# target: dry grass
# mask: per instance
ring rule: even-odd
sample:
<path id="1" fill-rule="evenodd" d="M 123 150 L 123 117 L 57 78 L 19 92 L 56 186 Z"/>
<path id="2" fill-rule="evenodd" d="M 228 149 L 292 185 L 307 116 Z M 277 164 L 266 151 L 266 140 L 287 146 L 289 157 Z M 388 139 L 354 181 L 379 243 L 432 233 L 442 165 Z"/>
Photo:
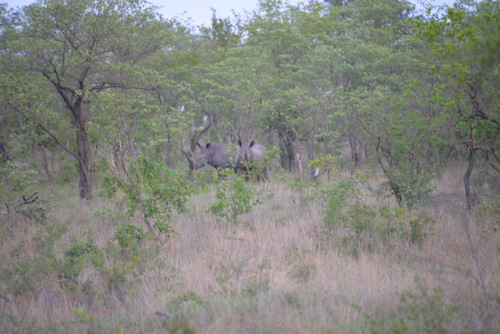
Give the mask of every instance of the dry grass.
<path id="1" fill-rule="evenodd" d="M 399 304 L 401 291 L 416 289 L 416 277 L 429 288 L 442 286 L 446 301 L 479 309 L 484 294 L 476 279 L 482 275 L 489 293 L 497 304 L 500 299 L 500 235 L 490 227 L 495 225 L 495 219 L 464 214 L 463 198 L 456 171 L 450 170 L 437 181 L 435 202 L 425 208 L 436 221 L 435 232 L 421 248 L 401 242 L 391 251 L 362 251 L 356 258 L 325 240 L 322 222 L 324 207 L 318 202 L 302 203 L 295 190 L 281 181 L 257 185 L 264 202 L 238 224 L 219 222 L 204 211 L 213 202 L 214 190 L 210 188 L 192 198 L 190 212 L 174 218 L 173 224 L 178 234 L 153 256 L 146 258 L 148 269 L 136 280 L 125 298 L 111 294 L 103 297 L 105 301 L 93 300 L 94 306 L 57 287 L 56 281 L 46 282 L 36 297 L 18 300 L 20 311 L 27 308 L 27 318 L 35 319 L 33 323 L 26 322 L 24 327 L 56 325 L 57 331 L 65 328 L 133 332 L 159 332 L 190 328 L 199 333 L 336 333 L 369 332 L 366 313 L 382 319 Z M 113 235 L 117 224 L 106 223 L 96 217 L 93 210 L 112 205 L 99 199 L 91 202 L 82 202 L 73 195 L 58 193 L 55 198 L 60 198 L 52 213 L 54 220 L 68 226 L 68 231 L 58 243 L 59 250 L 67 248 L 71 238 L 82 238 L 89 228 L 96 245 L 103 248 Z M 74 311 L 82 307 L 89 307 L 89 313 L 95 313 L 99 321 L 91 321 L 89 316 L 79 320 Z M 475 260 L 464 226 L 466 222 L 470 228 L 469 235 L 477 252 L 478 264 Z M 478 320 L 472 329 L 487 328 L 478 315 L 471 317 Z M 10 242 L 27 237 L 20 229 Z M 36 246 L 29 246 L 26 256 L 36 256 Z M 498 315 L 492 318 L 492 328 L 498 328 Z M 106 289 L 96 281 L 94 287 Z M 366 201 L 375 202 L 374 198 L 366 196 Z M 93 278 L 91 270 L 86 276 Z"/>

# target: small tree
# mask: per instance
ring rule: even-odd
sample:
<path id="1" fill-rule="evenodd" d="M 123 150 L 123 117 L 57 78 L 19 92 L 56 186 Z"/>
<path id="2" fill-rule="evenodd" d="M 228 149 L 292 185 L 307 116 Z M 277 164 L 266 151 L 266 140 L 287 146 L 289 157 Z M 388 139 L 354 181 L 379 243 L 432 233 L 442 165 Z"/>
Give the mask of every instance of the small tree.
<path id="1" fill-rule="evenodd" d="M 78 161 L 80 197 L 87 199 L 92 199 L 92 184 L 90 178 L 90 147 L 88 135 L 88 123 L 90 119 L 88 105 L 95 95 L 102 91 L 118 87 L 125 88 L 147 88 L 137 80 L 140 76 L 135 76 L 134 80 L 127 80 L 137 72 L 136 64 L 160 48 L 162 26 L 156 19 L 152 10 L 144 1 L 122 0 L 99 0 L 95 1 L 81 0 L 72 1 L 42 0 L 24 8 L 22 36 L 18 41 L 17 48 L 24 56 L 24 71 L 32 73 L 38 78 L 42 78 L 53 88 L 52 92 L 58 95 L 71 120 L 71 125 L 74 129 L 72 136 L 76 139 L 75 154 L 70 148 L 65 149 Z M 13 103 L 9 99 L 9 105 L 25 117 L 34 120 L 46 131 L 57 137 L 49 125 L 43 126 L 44 115 L 36 115 L 37 108 L 23 103 Z M 64 139 L 57 142 L 63 146 Z"/>
<path id="2" fill-rule="evenodd" d="M 253 208 L 258 205 L 262 204 L 262 202 L 259 198 L 255 198 L 255 189 L 251 188 L 250 185 L 245 182 L 244 176 L 236 176 L 231 179 L 227 178 L 222 180 L 216 187 L 216 201 L 208 208 L 208 212 L 215 216 L 229 220 L 234 223 L 238 222 L 241 215 L 252 212 Z M 233 171 L 229 169 L 221 172 L 226 174 L 226 176 Z"/>
<path id="3" fill-rule="evenodd" d="M 171 225 L 171 219 L 174 209 L 178 212 L 185 211 L 189 196 L 194 193 L 194 188 L 189 184 L 185 178 L 166 167 L 164 163 L 160 161 L 154 161 L 146 157 L 142 156 L 127 166 L 122 165 L 124 176 L 122 176 L 114 170 L 109 170 L 108 174 L 104 179 L 104 183 L 109 195 L 112 196 L 119 192 L 123 193 L 128 207 L 127 214 L 129 218 L 135 217 L 138 211 L 140 219 L 147 227 L 150 232 L 157 233 L 157 237 L 161 241 L 163 237 L 167 237 L 166 241 L 171 234 L 176 232 Z"/>
<path id="4" fill-rule="evenodd" d="M 399 97 L 382 89 L 370 93 L 369 100 L 367 107 L 376 112 L 366 112 L 363 126 L 368 135 L 368 139 L 375 151 L 377 161 L 387 179 L 387 185 L 400 206 L 414 207 L 431 194 L 432 188 L 431 181 L 436 176 L 437 168 L 435 162 L 445 147 L 445 144 L 441 136 L 443 119 L 434 115 L 425 113 L 423 108 L 414 107 L 410 102 L 413 97 L 412 93 L 409 89 L 405 95 Z"/>
<path id="5" fill-rule="evenodd" d="M 494 180 L 498 180 L 500 173 L 500 106 L 498 98 L 499 72 L 500 68 L 498 51 L 500 47 L 499 31 L 500 25 L 500 10 L 497 1 L 484 1 L 477 3 L 464 0 L 449 8 L 438 18 L 433 15 L 430 19 L 416 22 L 421 37 L 429 44 L 431 51 L 427 57 L 428 65 L 439 84 L 433 86 L 431 91 L 436 101 L 440 101 L 450 120 L 450 127 L 466 151 L 468 163 L 463 177 L 467 206 L 470 210 L 475 204 L 475 195 L 471 183 L 471 176 L 477 159 L 483 157 L 495 175 Z"/>

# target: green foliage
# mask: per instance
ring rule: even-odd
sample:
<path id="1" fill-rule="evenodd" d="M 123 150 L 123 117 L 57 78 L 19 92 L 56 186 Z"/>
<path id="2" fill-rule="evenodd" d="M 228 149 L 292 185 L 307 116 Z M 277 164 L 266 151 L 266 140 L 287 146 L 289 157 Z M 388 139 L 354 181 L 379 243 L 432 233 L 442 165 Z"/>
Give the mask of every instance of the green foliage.
<path id="1" fill-rule="evenodd" d="M 167 333 L 186 334 L 196 334 L 196 331 L 188 324 L 187 320 L 176 320 L 166 326 Z"/>
<path id="2" fill-rule="evenodd" d="M 67 258 L 77 258 L 86 254 L 89 254 L 95 252 L 97 248 L 93 243 L 92 241 L 81 242 L 81 241 L 76 240 L 72 240 L 70 247 L 64 252 L 64 253 Z"/>
<path id="3" fill-rule="evenodd" d="M 111 239 L 117 241 L 121 248 L 128 248 L 132 244 L 139 242 L 144 238 L 144 232 L 142 228 L 129 224 L 119 226 L 116 230 L 116 232 Z"/>
<path id="4" fill-rule="evenodd" d="M 370 331 L 372 333 L 439 333 L 454 332 L 450 327 L 453 318 L 460 318 L 468 325 L 466 321 L 471 319 L 463 319 L 463 312 L 465 308 L 451 304 L 445 300 L 445 296 L 441 288 L 436 288 L 431 291 L 423 285 L 418 284 L 416 291 L 412 290 L 402 291 L 398 305 L 387 315 L 378 320 L 374 316 L 365 314 L 368 320 Z M 463 326 L 460 330 L 467 330 Z"/>
<path id="5" fill-rule="evenodd" d="M 195 190 L 182 175 L 176 173 L 167 167 L 161 162 L 151 160 L 146 157 L 140 157 L 132 163 L 124 173 L 126 175 L 121 175 L 112 170 L 104 179 L 104 185 L 108 192 L 109 196 L 117 196 L 119 191 L 122 193 L 126 201 L 128 217 L 134 217 L 138 211 L 141 218 L 148 228 L 150 232 L 156 231 L 159 237 L 163 235 L 168 235 L 175 232 L 170 223 L 174 209 L 178 212 L 185 212 L 189 197 L 193 194 Z"/>
<path id="6" fill-rule="evenodd" d="M 206 209 L 214 216 L 228 220 L 234 223 L 238 222 L 241 215 L 252 212 L 253 208 L 263 202 L 258 198 L 256 198 L 256 190 L 246 183 L 243 176 L 233 176 L 235 177 L 223 179 L 216 187 L 216 201 Z M 227 169 L 227 172 L 223 172 L 227 175 L 233 172 Z"/>
<path id="7" fill-rule="evenodd" d="M 107 225 L 120 225 L 125 223 L 129 221 L 129 217 L 125 211 L 113 208 L 107 206 L 102 209 L 94 209 L 92 216 L 99 220 Z"/>
<path id="8" fill-rule="evenodd" d="M 83 242 L 72 238 L 70 246 L 64 252 L 65 259 L 54 266 L 54 270 L 62 275 L 66 280 L 61 282 L 62 286 L 71 290 L 78 289 L 78 278 L 83 268 L 89 264 L 89 260 L 91 256 L 100 256 L 99 250 L 91 238 L 91 228 L 85 233 L 87 237 L 87 241 Z"/>
<path id="9" fill-rule="evenodd" d="M 357 201 L 352 204 L 348 206 L 346 214 L 347 221 L 346 222 L 346 226 L 350 232 L 350 233 L 354 235 L 357 240 L 361 240 L 364 232 L 369 231 L 373 223 L 377 213 L 372 207 L 366 204 Z"/>
<path id="10" fill-rule="evenodd" d="M 406 207 L 390 208 L 386 206 L 367 205 L 359 196 L 359 192 L 352 180 L 333 183 L 326 191 L 328 200 L 323 220 L 325 236 L 338 240 L 343 247 L 350 253 L 357 256 L 361 249 L 372 250 L 378 245 L 389 250 L 393 247 L 395 242 L 399 240 L 421 245 L 425 242 L 432 233 L 433 221 L 428 215 Z M 342 237 L 338 237 L 339 231 L 344 231 Z"/>
<path id="11" fill-rule="evenodd" d="M 2 190 L 0 193 L 0 202 L 5 202 L 9 207 L 14 205 L 14 202 L 21 199 L 22 195 L 31 190 L 39 183 L 36 177 L 39 173 L 32 169 L 27 163 L 16 164 L 10 161 L 6 161 L 1 163 L 0 164 L 0 175 Z"/>
<path id="12" fill-rule="evenodd" d="M 482 225 L 488 230 L 496 232 L 500 229 L 500 199 L 481 198 L 477 206 L 475 211 L 478 222 Z"/>
<path id="13" fill-rule="evenodd" d="M 216 184 L 219 182 L 220 176 L 224 177 L 224 173 L 223 171 L 221 176 L 220 174 L 221 170 L 217 170 L 212 168 L 205 168 L 196 173 L 192 175 L 194 176 L 193 184 L 194 182 L 194 184 L 197 188 L 202 190 L 208 188 L 209 185 Z"/>
<path id="14" fill-rule="evenodd" d="M 390 240 L 391 237 L 397 237 L 415 244 L 422 245 L 433 232 L 433 226 L 435 223 L 429 216 L 424 213 L 404 207 L 399 207 L 390 209 L 386 206 L 380 207 L 378 212 L 380 219 L 376 226 L 383 240 Z"/>
<path id="15" fill-rule="evenodd" d="M 47 221 L 49 212 L 51 208 L 51 204 L 48 200 L 39 199 L 38 191 L 33 191 L 34 187 L 40 184 L 37 178 L 38 173 L 26 164 L 16 164 L 9 161 L 0 163 L 0 177 L 2 180 L 0 184 L 4 191 L 0 193 L 0 203 L 4 203 L 6 210 L 0 218 L 13 223 L 20 221 L 23 216 L 34 222 L 43 224 Z M 26 194 L 31 192 L 31 196 Z"/>
<path id="16" fill-rule="evenodd" d="M 415 20 L 418 36 L 428 44 L 428 52 L 425 60 L 435 84 L 429 86 L 429 91 L 441 107 L 442 113 L 449 118 L 448 133 L 455 135 L 448 140 L 448 144 L 468 151 L 469 169 L 464 180 L 467 205 L 470 209 L 476 200 L 470 185 L 470 177 L 476 159 L 486 160 L 497 180 L 500 173 L 500 162 L 497 153 L 500 148 L 500 106 L 498 102 L 499 68 L 497 48 L 499 44 L 498 33 L 500 25 L 500 8 L 497 1 L 489 1 L 473 2 L 462 0 L 452 7 L 447 8 L 441 13 L 439 19 Z"/>
<path id="17" fill-rule="evenodd" d="M 74 308 L 75 315 L 81 320 L 92 323 L 96 321 L 97 315 L 106 310 L 113 311 L 115 307 L 126 302 L 128 296 L 136 292 L 136 286 L 158 253 L 157 243 L 145 237 L 140 242 L 150 242 L 146 247 L 131 247 L 139 233 L 140 228 L 127 230 L 118 228 L 116 236 L 121 232 L 120 246 L 113 244 L 114 236 L 102 248 L 95 244 L 93 233 L 90 228 L 83 234 L 83 238 L 69 237 L 69 245 L 60 251 L 60 245 L 66 241 L 67 226 L 54 224 L 49 226 L 35 225 L 29 229 L 22 229 L 18 227 L 0 224 L 0 280 L 5 283 L 0 286 L 0 296 L 8 297 L 3 301 L 0 321 L 7 329 L 31 327 L 25 314 L 29 313 L 33 300 L 63 300 L 70 301 Z M 49 307 L 54 304 L 48 303 Z M 113 304 L 108 302 L 114 300 Z"/>
<path id="18" fill-rule="evenodd" d="M 126 298 L 145 286 L 138 284 L 153 260 L 163 258 L 157 240 L 174 232 L 174 214 L 185 211 L 194 187 L 214 192 L 216 197 L 207 210 L 215 217 L 236 223 L 262 203 L 258 188 L 231 174 L 220 180 L 212 169 L 194 173 L 192 184 L 168 167 L 178 168 L 180 138 L 222 142 L 266 137 L 266 144 L 279 146 L 281 169 L 292 173 L 297 152 L 311 160 L 307 167 L 330 173 L 340 168 L 332 152 L 339 150 L 364 172 L 376 162 L 386 178 L 379 189 L 397 200 L 399 208 L 381 204 L 382 196 L 373 199 L 361 177 L 314 184 L 298 179 L 291 182 L 293 204 L 314 208 L 323 207 L 320 237 L 351 254 L 424 244 L 429 238 L 434 222 L 418 210 L 429 197 L 436 174 L 451 162 L 458 167 L 465 162 L 464 147 L 483 160 L 484 173 L 472 173 L 488 193 L 479 198 L 476 213 L 481 240 L 495 234 L 499 227 L 498 181 L 500 141 L 499 65 L 500 23 L 498 0 L 460 1 L 438 13 L 428 12 L 407 20 L 413 13 L 409 1 L 360 0 L 304 1 L 293 6 L 282 0 L 265 0 L 245 19 L 212 18 L 212 27 L 197 29 L 184 21 L 156 16 L 156 8 L 141 0 L 41 0 L 16 13 L 0 4 L 0 152 L 0 322 L 5 332 L 72 331 L 73 322 L 40 330 L 22 314 L 39 314 L 32 305 L 43 305 L 55 320 L 68 316 L 91 332 L 108 331 L 114 327 L 92 328 L 96 314 L 108 314 L 116 320 L 116 310 L 130 309 Z M 88 233 L 75 235 L 52 223 L 45 202 L 17 204 L 36 189 L 38 159 L 33 149 L 50 146 L 49 165 L 60 183 L 73 181 L 80 161 L 94 181 L 85 180 L 89 188 L 101 177 L 117 208 L 96 210 L 90 218 L 84 210 L 62 220 L 87 223 L 88 218 L 99 222 L 105 234 L 95 239 Z M 396 310 L 372 323 L 375 332 L 454 332 L 449 326 L 450 309 L 440 291 L 405 291 Z M 253 254 L 242 252 L 240 263 L 216 278 L 217 291 L 226 291 L 233 302 L 242 294 L 253 303 L 274 286 L 261 275 L 232 291 L 233 278 L 243 279 L 254 274 Z M 286 272 L 299 283 L 313 279 L 317 268 L 302 256 Z M 194 310 L 198 305 L 211 306 L 194 293 L 182 291 L 173 296 L 172 309 Z M 188 322 L 178 317 L 161 324 L 159 331 L 192 332 Z M 289 304 L 317 307 L 321 299 L 311 304 L 299 294 L 286 299 Z M 50 306 L 70 304 L 74 311 L 50 312 Z M 493 282 L 496 266 L 487 267 L 486 282 Z M 159 322 L 141 316 L 134 326 Z M 286 211 L 288 202 L 270 204 Z M 485 283 L 478 300 L 491 288 Z M 362 165 L 357 165 L 359 152 L 363 153 Z M 260 174 L 258 165 L 249 174 Z M 267 331 L 255 326 L 248 331 Z M 171 285 L 183 289 L 182 281 Z"/>
<path id="19" fill-rule="evenodd" d="M 388 98 L 389 92 L 385 89 L 380 89 L 366 96 L 378 111 L 374 113 L 367 110 L 363 120 L 370 144 L 376 154 L 376 159 L 386 178 L 388 188 L 400 206 L 416 207 L 428 198 L 432 190 L 432 181 L 439 171 L 438 163 L 442 158 L 446 150 L 445 138 L 446 134 L 442 130 L 446 123 L 447 118 L 424 109 L 426 107 L 433 110 L 430 100 L 418 101 L 415 92 L 408 91 L 405 95 L 392 95 Z"/>
<path id="20" fill-rule="evenodd" d="M 15 207 L 15 212 L 24 216 L 38 223 L 45 223 L 48 219 L 48 213 L 50 210 L 51 206 L 49 201 L 33 199 L 33 202 L 29 202 L 25 204 L 25 201 L 23 201 Z"/>
<path id="21" fill-rule="evenodd" d="M 348 198 L 352 196 L 354 190 L 352 182 L 348 181 L 338 181 L 330 186 L 327 192 L 327 208 L 323 221 L 325 225 L 328 229 L 332 229 L 339 224 L 343 223 L 346 219 L 345 210 L 349 202 Z"/>
<path id="22" fill-rule="evenodd" d="M 55 244 L 66 231 L 65 226 L 49 226 L 35 225 L 31 228 L 20 231 L 8 226 L 0 230 L 0 279 L 3 283 L 0 289 L 1 296 L 16 296 L 16 301 L 20 303 L 16 305 L 6 299 L 0 316 L 0 322 L 8 328 L 22 328 L 27 321 L 26 312 L 30 305 L 29 301 L 39 296 L 46 286 L 57 280 L 58 272 L 53 269 L 59 264 L 55 254 Z"/>
<path id="23" fill-rule="evenodd" d="M 222 47 L 234 46 L 240 43 L 241 37 L 241 32 L 236 31 L 237 26 L 230 22 L 230 18 L 217 18 L 216 14 L 216 10 L 212 8 L 211 28 L 210 29 L 202 27 L 201 31 L 211 40 L 215 42 Z"/>
<path id="24" fill-rule="evenodd" d="M 336 172 L 340 169 L 338 159 L 329 154 L 328 155 L 314 159 L 309 161 L 307 168 L 313 168 L 317 171 L 315 174 L 315 179 L 326 172 L 328 176 L 328 180 L 330 180 L 330 174 L 334 174 Z"/>
<path id="25" fill-rule="evenodd" d="M 406 163 L 402 163 L 396 168 L 387 168 L 385 170 L 388 181 L 381 184 L 382 187 L 387 186 L 395 197 L 400 205 L 412 208 L 429 200 L 429 198 L 433 190 L 432 181 L 434 176 L 414 173 L 416 171 L 409 168 L 413 167 Z"/>

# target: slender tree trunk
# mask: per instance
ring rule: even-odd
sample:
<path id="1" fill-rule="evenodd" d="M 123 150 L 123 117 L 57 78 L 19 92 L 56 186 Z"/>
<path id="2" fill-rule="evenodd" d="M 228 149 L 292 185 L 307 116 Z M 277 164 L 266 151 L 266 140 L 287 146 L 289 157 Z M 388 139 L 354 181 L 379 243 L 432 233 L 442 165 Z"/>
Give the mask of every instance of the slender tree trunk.
<path id="1" fill-rule="evenodd" d="M 474 147 L 474 142 L 472 136 L 472 131 L 470 131 L 469 138 L 468 148 L 469 152 L 468 161 L 468 165 L 466 171 L 464 175 L 464 184 L 466 199 L 467 210 L 472 210 L 474 206 L 475 196 L 472 190 L 470 182 L 470 178 L 474 167 L 475 152 Z"/>
<path id="2" fill-rule="evenodd" d="M 74 106 L 73 113 L 76 131 L 77 151 L 77 155 L 79 158 L 78 167 L 79 165 L 79 181 L 80 197 L 88 200 L 92 199 L 92 185 L 89 172 L 90 158 L 90 149 L 88 139 L 88 134 L 86 128 L 86 123 L 83 106 L 83 99 L 79 99 Z"/>
<path id="3" fill-rule="evenodd" d="M 50 173 L 48 162 L 48 160 L 45 148 L 42 146 L 38 146 L 38 149 L 42 157 L 42 161 L 45 173 L 46 173 L 49 182 L 49 186 L 52 194 L 54 194 L 53 186 L 52 181 L 52 177 Z"/>
<path id="4" fill-rule="evenodd" d="M 281 129 L 278 128 L 278 134 L 279 144 L 278 142 L 279 148 L 280 164 L 281 168 L 288 170 L 287 167 L 286 160 L 286 156 L 285 152 L 286 152 L 284 137 L 282 133 Z"/>
<path id="5" fill-rule="evenodd" d="M 0 162 L 8 161 L 12 161 L 12 159 L 4 143 L 5 143 L 4 139 L 2 135 L 2 130 L 3 126 L 2 125 L 2 121 L 6 119 L 2 116 L 0 116 Z"/>
<path id="6" fill-rule="evenodd" d="M 354 175 L 359 167 L 360 155 L 360 149 L 361 147 L 360 142 L 356 135 L 352 130 L 348 135 L 351 152 L 351 175 Z"/>
<path id="7" fill-rule="evenodd" d="M 300 149 L 299 143 L 299 139 L 298 134 L 296 130 L 294 130 L 294 134 L 295 140 L 293 148 L 294 148 L 294 161 L 299 174 L 301 181 L 303 178 L 303 173 L 302 162 L 300 156 L 299 147 Z"/>
<path id="8" fill-rule="evenodd" d="M 278 128 L 279 143 L 280 153 L 280 161 L 281 167 L 285 169 L 290 172 L 292 172 L 294 167 L 295 157 L 293 146 L 294 146 L 293 141 L 293 132 L 282 128 Z"/>
<path id="9" fill-rule="evenodd" d="M 171 163 L 172 147 L 173 145 L 170 134 L 167 135 L 167 140 L 165 145 L 166 149 L 166 155 L 165 162 L 167 166 L 167 167 L 171 167 Z"/>
<path id="10" fill-rule="evenodd" d="M 0 143 L 0 162 L 8 161 L 12 161 L 12 159 L 5 145 L 1 142 Z"/>
<path id="11" fill-rule="evenodd" d="M 313 166 L 310 171 L 310 179 L 311 181 L 315 181 L 317 177 L 319 177 L 320 176 L 318 168 Z M 309 161 L 314 160 L 316 156 L 316 151 L 310 150 L 312 151 L 308 152 L 308 157 Z"/>

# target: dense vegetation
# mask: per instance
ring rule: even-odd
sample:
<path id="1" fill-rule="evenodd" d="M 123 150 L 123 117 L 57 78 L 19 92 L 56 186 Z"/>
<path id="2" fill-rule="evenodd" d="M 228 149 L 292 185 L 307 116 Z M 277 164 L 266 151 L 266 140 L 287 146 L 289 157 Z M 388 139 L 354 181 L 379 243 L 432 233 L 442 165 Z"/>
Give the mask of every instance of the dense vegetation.
<path id="1" fill-rule="evenodd" d="M 0 317 L 0 332 L 53 332 L 79 330 L 94 332 L 305 332 L 360 332 L 391 333 L 494 332 L 500 330 L 500 264 L 499 259 L 500 181 L 500 2 L 459 0 L 451 7 L 417 9 L 405 0 L 310 1 L 294 6 L 279 0 L 260 0 L 258 9 L 244 17 L 219 18 L 214 10 L 211 27 L 196 27 L 176 18 L 162 18 L 155 7 L 142 0 L 39 0 L 17 12 L 0 3 Z M 227 170 L 217 173 L 209 167 L 193 172 L 182 154 L 208 142 L 234 144 L 239 140 L 267 145 L 271 180 L 259 184 Z"/>

